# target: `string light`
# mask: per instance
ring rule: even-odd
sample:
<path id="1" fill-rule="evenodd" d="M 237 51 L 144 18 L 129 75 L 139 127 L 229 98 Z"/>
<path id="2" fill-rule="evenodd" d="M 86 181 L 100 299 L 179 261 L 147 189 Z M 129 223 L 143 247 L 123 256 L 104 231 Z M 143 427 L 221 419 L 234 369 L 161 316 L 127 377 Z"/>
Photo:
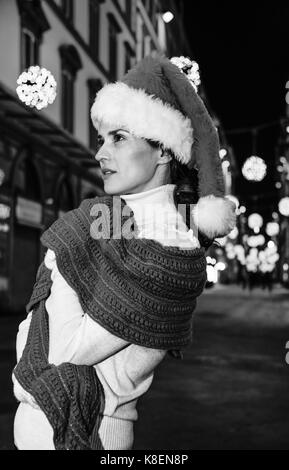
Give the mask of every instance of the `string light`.
<path id="1" fill-rule="evenodd" d="M 263 223 L 263 219 L 261 215 L 256 213 L 252 213 L 248 218 L 248 226 L 252 229 L 258 229 L 258 230 L 262 227 Z"/>
<path id="2" fill-rule="evenodd" d="M 226 157 L 228 153 L 226 149 L 222 148 L 224 149 L 220 149 L 219 154 L 221 159 L 225 158 Z"/>
<path id="3" fill-rule="evenodd" d="M 170 11 L 166 11 L 162 16 L 163 19 L 165 23 L 170 23 L 174 18 L 174 16 L 172 12 Z"/>
<path id="4" fill-rule="evenodd" d="M 253 181 L 258 182 L 262 181 L 265 177 L 267 173 L 267 166 L 265 162 L 262 158 L 255 156 L 251 156 L 253 157 L 248 158 L 244 164 L 242 170 L 243 176 L 249 181 Z"/>
<path id="5" fill-rule="evenodd" d="M 284 197 L 284 198 L 280 200 L 279 205 L 278 204 L 280 214 L 287 217 L 289 216 L 289 197 Z"/>
<path id="6" fill-rule="evenodd" d="M 56 81 L 50 71 L 44 68 L 40 68 L 39 66 L 31 66 L 19 76 L 17 82 L 18 86 L 16 90 L 18 96 L 20 100 L 30 107 L 35 107 L 38 111 L 53 103 L 57 95 L 56 91 L 57 85 Z"/>
<path id="7" fill-rule="evenodd" d="M 266 231 L 267 235 L 271 237 L 277 236 L 279 233 L 279 224 L 276 222 L 269 222 L 268 224 L 267 222 Z"/>

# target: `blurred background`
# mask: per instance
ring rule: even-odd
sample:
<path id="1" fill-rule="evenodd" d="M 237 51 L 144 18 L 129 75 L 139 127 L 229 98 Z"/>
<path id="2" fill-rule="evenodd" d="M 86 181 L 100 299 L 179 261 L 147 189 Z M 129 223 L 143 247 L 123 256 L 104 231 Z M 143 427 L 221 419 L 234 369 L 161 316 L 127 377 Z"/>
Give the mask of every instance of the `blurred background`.
<path id="1" fill-rule="evenodd" d="M 25 317 L 25 306 L 30 297 L 37 269 L 45 252 L 40 243 L 40 236 L 61 214 L 78 206 L 83 199 L 104 194 L 98 163 L 94 159 L 96 144 L 96 133 L 90 120 L 90 108 L 97 92 L 104 84 L 121 78 L 129 68 L 146 55 L 158 53 L 189 57 L 199 63 L 201 79 L 198 91 L 212 116 L 220 138 L 220 154 L 227 193 L 238 205 L 238 227 L 226 237 L 215 242 L 207 254 L 208 280 L 205 293 L 200 299 L 195 319 L 195 339 L 191 348 L 185 352 L 183 361 L 166 359 L 157 371 L 151 391 L 139 402 L 140 420 L 136 427 L 136 449 L 288 449 L 288 384 L 288 367 L 285 356 L 289 348 L 289 71 L 288 40 L 289 6 L 280 2 L 259 7 L 245 2 L 232 6 L 219 2 L 211 5 L 185 0 L 0 0 L 0 363 L 1 379 L 0 402 L 0 450 L 13 447 L 13 415 L 17 405 L 11 389 L 11 371 L 15 363 L 15 341 L 18 325 Z M 34 65 L 47 68 L 57 81 L 57 100 L 40 111 L 24 104 L 16 94 L 17 80 L 22 72 Z"/>

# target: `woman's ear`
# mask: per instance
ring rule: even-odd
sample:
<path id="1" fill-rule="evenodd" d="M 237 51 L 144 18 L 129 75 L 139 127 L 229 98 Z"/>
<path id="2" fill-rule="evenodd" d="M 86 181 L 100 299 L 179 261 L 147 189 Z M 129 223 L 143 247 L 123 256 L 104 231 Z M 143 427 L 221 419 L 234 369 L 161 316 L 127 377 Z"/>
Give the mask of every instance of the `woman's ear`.
<path id="1" fill-rule="evenodd" d="M 160 150 L 160 154 L 158 162 L 160 164 L 165 164 L 169 163 L 172 159 L 172 157 L 169 152 L 165 149 L 161 147 Z"/>

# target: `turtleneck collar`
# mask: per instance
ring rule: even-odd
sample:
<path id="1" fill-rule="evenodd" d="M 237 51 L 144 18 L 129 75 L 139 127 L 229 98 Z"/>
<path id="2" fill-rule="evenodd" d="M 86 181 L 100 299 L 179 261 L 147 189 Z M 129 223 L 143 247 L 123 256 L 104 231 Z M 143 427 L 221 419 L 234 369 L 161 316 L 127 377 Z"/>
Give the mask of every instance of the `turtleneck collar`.
<path id="1" fill-rule="evenodd" d="M 149 204 L 149 205 L 157 203 L 158 204 L 164 204 L 165 207 L 168 204 L 174 204 L 174 198 L 173 196 L 176 185 L 174 184 L 165 184 L 149 190 L 137 193 L 131 194 L 126 194 L 120 195 L 132 209 L 140 204 L 143 205 Z"/>
<path id="2" fill-rule="evenodd" d="M 120 196 L 132 210 L 139 230 L 139 236 L 143 238 L 149 238 L 158 239 L 171 238 L 172 235 L 169 235 L 171 229 L 175 235 L 176 227 L 183 233 L 189 231 L 182 217 L 175 206 L 174 197 L 175 184 L 165 184 L 147 191 Z M 164 230 L 168 234 L 164 237 Z"/>

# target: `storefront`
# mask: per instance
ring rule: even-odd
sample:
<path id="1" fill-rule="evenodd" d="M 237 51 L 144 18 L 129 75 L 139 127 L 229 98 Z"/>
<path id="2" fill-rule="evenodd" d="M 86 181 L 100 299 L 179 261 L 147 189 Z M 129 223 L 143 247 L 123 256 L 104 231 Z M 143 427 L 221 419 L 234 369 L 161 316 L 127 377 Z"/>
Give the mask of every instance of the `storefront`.
<path id="1" fill-rule="evenodd" d="M 22 105 L 5 87 L 0 84 L 0 171 L 2 176 L 0 180 L 0 316 L 12 313 L 25 314 L 25 306 L 30 297 L 38 266 L 43 258 L 44 250 L 40 242 L 41 233 L 63 213 L 78 206 L 87 188 L 93 188 L 95 195 L 103 194 L 102 181 L 98 174 L 96 163 L 90 151 L 79 143 L 70 135 L 38 113 Z"/>

